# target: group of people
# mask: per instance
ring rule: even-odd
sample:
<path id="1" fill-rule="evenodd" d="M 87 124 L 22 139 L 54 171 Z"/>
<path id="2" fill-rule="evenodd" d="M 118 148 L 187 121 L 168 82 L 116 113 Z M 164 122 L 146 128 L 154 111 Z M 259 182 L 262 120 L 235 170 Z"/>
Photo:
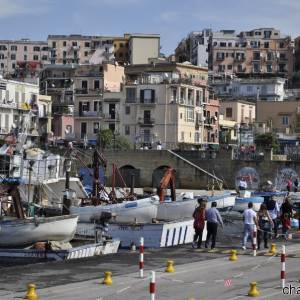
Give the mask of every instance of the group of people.
<path id="1" fill-rule="evenodd" d="M 245 251 L 249 237 L 253 243 L 253 238 L 254 224 L 257 228 L 257 249 L 260 250 L 262 242 L 264 243 L 264 248 L 268 248 L 268 242 L 271 237 L 278 238 L 278 227 L 281 222 L 282 228 L 282 233 L 286 240 L 288 237 L 289 231 L 291 228 L 291 219 L 294 214 L 293 207 L 288 196 L 286 197 L 280 208 L 277 202 L 272 198 L 262 203 L 258 212 L 256 213 L 253 209 L 253 203 L 249 202 L 248 207 L 243 213 L 244 230 L 242 243 L 242 247 Z M 212 201 L 211 208 L 206 208 L 207 202 L 202 198 L 198 198 L 198 206 L 193 213 L 195 234 L 194 236 L 193 247 L 201 248 L 202 242 L 202 237 L 205 226 L 205 220 L 207 223 L 207 235 L 205 243 L 205 248 L 207 248 L 211 238 L 211 249 L 215 249 L 218 228 L 219 224 L 223 229 L 223 220 L 217 208 L 217 203 Z"/>
<path id="2" fill-rule="evenodd" d="M 264 244 L 264 248 L 268 248 L 268 241 L 271 237 L 276 238 L 278 237 L 278 227 L 280 222 L 282 226 L 282 233 L 287 240 L 288 238 L 288 234 L 291 227 L 291 219 L 294 213 L 292 205 L 288 197 L 286 197 L 280 209 L 278 203 L 272 198 L 265 202 L 261 204 L 259 211 L 256 213 L 253 209 L 253 203 L 251 202 L 248 203 L 248 208 L 243 213 L 244 228 L 243 243 L 242 247 L 245 251 L 246 247 L 248 238 L 250 237 L 252 242 L 254 226 L 255 224 L 257 227 L 257 248 L 259 251 L 263 240 Z M 272 229 L 273 231 L 273 237 L 272 234 Z"/>
<path id="3" fill-rule="evenodd" d="M 193 214 L 195 234 L 194 237 L 193 247 L 201 248 L 203 231 L 205 226 L 205 220 L 207 223 L 207 235 L 205 243 L 205 248 L 207 248 L 211 238 L 211 249 L 215 248 L 217 232 L 219 224 L 223 229 L 223 221 L 221 216 L 219 212 L 216 207 L 217 207 L 217 202 L 212 202 L 211 207 L 207 209 L 206 206 L 207 202 L 203 198 L 199 198 L 198 201 L 199 206 L 195 210 Z"/>

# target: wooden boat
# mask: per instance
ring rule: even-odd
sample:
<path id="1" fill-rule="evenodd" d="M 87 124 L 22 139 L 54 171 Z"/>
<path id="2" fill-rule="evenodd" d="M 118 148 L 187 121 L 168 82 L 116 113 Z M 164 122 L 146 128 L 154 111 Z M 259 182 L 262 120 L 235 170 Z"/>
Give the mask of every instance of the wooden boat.
<path id="1" fill-rule="evenodd" d="M 71 214 L 75 214 L 79 216 L 79 222 L 92 222 L 99 219 L 103 211 L 104 212 L 110 212 L 115 217 L 109 222 L 114 223 L 150 223 L 156 218 L 157 214 L 158 196 L 154 196 L 146 198 L 130 201 L 123 201 L 122 203 L 102 205 L 95 206 L 91 205 L 86 206 L 72 207 L 70 209 Z"/>
<path id="2" fill-rule="evenodd" d="M 48 241 L 62 241 L 66 242 L 71 240 L 73 238 L 76 231 L 78 216 L 72 215 L 67 216 L 61 216 L 45 218 L 43 217 L 23 219 L 18 219 L 4 220 L 0 221 L 0 247 L 18 247 L 23 246 L 30 245 L 37 242 Z"/>

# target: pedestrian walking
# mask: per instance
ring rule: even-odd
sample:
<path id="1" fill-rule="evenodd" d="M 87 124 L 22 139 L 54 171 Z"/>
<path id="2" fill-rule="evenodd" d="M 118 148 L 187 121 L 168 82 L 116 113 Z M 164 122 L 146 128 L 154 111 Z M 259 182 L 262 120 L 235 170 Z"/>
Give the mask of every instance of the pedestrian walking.
<path id="1" fill-rule="evenodd" d="M 243 243 L 242 247 L 245 251 L 246 249 L 247 243 L 249 236 L 250 238 L 253 246 L 253 234 L 254 226 L 255 224 L 258 228 L 257 216 L 256 212 L 253 209 L 253 204 L 254 203 L 250 202 L 248 204 L 248 209 L 245 209 L 243 213 L 244 230 L 243 239 Z"/>
<path id="2" fill-rule="evenodd" d="M 298 190 L 299 180 L 297 176 L 294 181 L 294 192 L 297 192 Z"/>
<path id="3" fill-rule="evenodd" d="M 266 204 L 267 208 L 268 211 L 270 215 L 274 225 L 273 229 L 274 231 L 274 238 L 278 238 L 278 223 L 280 215 L 280 211 L 278 203 L 271 197 L 272 198 L 268 200 Z"/>
<path id="4" fill-rule="evenodd" d="M 215 247 L 217 232 L 218 227 L 219 223 L 220 225 L 223 229 L 223 221 L 221 216 L 219 212 L 216 207 L 217 207 L 217 202 L 213 201 L 211 205 L 211 208 L 207 209 L 205 213 L 206 213 L 207 227 L 207 236 L 205 244 L 205 248 L 208 248 L 208 244 L 211 237 L 212 238 L 211 249 L 214 249 Z"/>
<path id="5" fill-rule="evenodd" d="M 290 222 L 290 220 L 293 216 L 294 212 L 293 210 L 293 206 L 290 201 L 290 198 L 288 197 L 287 196 L 284 200 L 283 204 L 282 204 L 280 209 L 281 213 L 281 222 L 284 218 L 285 215 L 288 219 Z M 282 232 L 284 235 L 283 229 L 282 227 Z"/>
<path id="6" fill-rule="evenodd" d="M 286 212 L 283 216 L 282 221 L 282 235 L 283 233 L 286 241 L 288 238 L 289 231 L 291 228 L 291 224 L 289 216 Z"/>
<path id="7" fill-rule="evenodd" d="M 263 239 L 264 243 L 264 248 L 268 248 L 268 241 L 271 230 L 273 226 L 273 222 L 271 217 L 267 209 L 267 206 L 263 203 L 262 205 L 261 203 L 260 209 L 257 214 L 258 224 L 259 229 L 258 230 L 257 243 L 258 241 L 258 248 L 256 249 L 260 250 L 260 245 Z"/>
<path id="8" fill-rule="evenodd" d="M 205 226 L 205 213 L 206 203 L 203 198 L 199 198 L 198 201 L 198 206 L 195 210 L 193 214 L 194 222 L 194 228 L 195 232 L 193 242 L 193 247 L 194 249 L 197 245 L 197 248 L 201 248 L 203 231 Z"/>

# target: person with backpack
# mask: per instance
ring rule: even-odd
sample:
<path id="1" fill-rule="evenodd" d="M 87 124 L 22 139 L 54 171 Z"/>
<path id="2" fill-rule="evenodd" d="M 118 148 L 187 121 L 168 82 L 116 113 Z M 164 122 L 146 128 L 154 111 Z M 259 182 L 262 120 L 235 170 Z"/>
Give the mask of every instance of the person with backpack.
<path id="1" fill-rule="evenodd" d="M 205 215 L 206 203 L 203 198 L 200 198 L 197 200 L 199 205 L 196 208 L 193 214 L 194 222 L 194 228 L 195 232 L 192 246 L 195 248 L 197 244 L 197 249 L 201 248 L 203 231 L 205 226 Z"/>
<path id="2" fill-rule="evenodd" d="M 274 238 L 278 238 L 278 220 L 280 211 L 278 203 L 272 197 L 267 201 L 266 206 L 267 204 L 267 209 L 272 220 L 274 225 L 273 229 L 274 233 Z"/>

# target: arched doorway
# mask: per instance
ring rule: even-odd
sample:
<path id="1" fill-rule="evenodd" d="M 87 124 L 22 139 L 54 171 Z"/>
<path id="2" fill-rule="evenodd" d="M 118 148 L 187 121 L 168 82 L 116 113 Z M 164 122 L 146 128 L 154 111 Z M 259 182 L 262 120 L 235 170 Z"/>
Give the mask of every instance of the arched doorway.
<path id="1" fill-rule="evenodd" d="M 152 174 L 152 187 L 157 188 L 159 185 L 161 180 L 164 175 L 167 168 L 170 168 L 170 166 L 169 166 L 163 165 L 165 166 L 161 166 L 155 169 L 154 170 Z"/>
<path id="2" fill-rule="evenodd" d="M 140 169 L 136 169 L 134 166 L 130 165 L 125 165 L 121 167 L 120 166 L 119 170 L 125 182 L 128 187 L 131 185 L 131 176 L 134 175 L 135 188 L 136 187 L 140 187 Z M 118 186 L 122 186 L 122 184 L 119 179 L 118 177 L 116 183 Z"/>

